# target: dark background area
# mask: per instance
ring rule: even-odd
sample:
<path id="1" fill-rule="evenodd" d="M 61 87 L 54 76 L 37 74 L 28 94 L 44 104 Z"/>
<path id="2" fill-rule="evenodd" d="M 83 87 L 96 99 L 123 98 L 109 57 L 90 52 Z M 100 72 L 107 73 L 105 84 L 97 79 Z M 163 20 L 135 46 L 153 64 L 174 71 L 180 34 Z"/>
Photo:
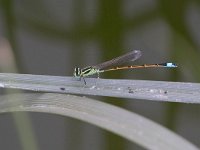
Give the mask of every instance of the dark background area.
<path id="1" fill-rule="evenodd" d="M 134 49 L 140 49 L 143 54 L 140 60 L 134 62 L 135 64 L 171 62 L 176 62 L 179 67 L 175 69 L 143 69 L 111 72 L 102 74 L 102 78 L 136 79 L 147 80 L 156 80 L 186 82 L 200 82 L 200 54 L 199 50 L 200 46 L 200 0 L 58 0 L 54 1 L 46 0 L 38 0 L 34 1 L 24 0 L 0 0 L 0 68 L 1 72 L 13 72 L 35 74 L 66 76 L 71 76 L 75 66 L 83 67 L 96 64 L 115 57 Z M 111 149 L 116 150 L 143 149 L 138 146 L 120 137 L 89 124 L 70 118 L 65 118 L 60 116 L 38 113 L 28 113 L 31 124 L 33 134 L 35 137 L 35 144 L 38 149 L 49 150 L 60 149 L 58 150 L 73 149 L 96 149 L 94 150 Z M 129 110 L 144 116 L 169 128 L 193 143 L 200 147 L 200 109 L 199 105 L 189 104 L 151 102 L 143 100 L 136 100 L 96 97 L 94 98 Z M 15 119 L 13 119 L 13 114 L 0 114 L 0 149 L 4 149 L 8 150 L 13 149 L 18 150 L 23 149 Z M 24 113 L 15 113 L 20 117 Z M 35 148 L 30 146 L 30 150 Z M 28 133 L 27 140 L 29 139 Z"/>

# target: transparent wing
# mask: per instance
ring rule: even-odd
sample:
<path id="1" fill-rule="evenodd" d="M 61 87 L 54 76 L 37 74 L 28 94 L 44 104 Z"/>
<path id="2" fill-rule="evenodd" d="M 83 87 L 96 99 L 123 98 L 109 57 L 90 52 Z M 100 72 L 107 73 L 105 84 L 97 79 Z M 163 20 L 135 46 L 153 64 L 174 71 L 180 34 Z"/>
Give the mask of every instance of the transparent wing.
<path id="1" fill-rule="evenodd" d="M 98 69 L 101 70 L 108 68 L 110 68 L 114 66 L 117 66 L 130 61 L 134 61 L 141 57 L 141 55 L 142 55 L 140 50 L 135 50 L 131 51 L 121 56 L 117 57 L 113 59 L 102 63 L 94 66 L 93 67 Z"/>

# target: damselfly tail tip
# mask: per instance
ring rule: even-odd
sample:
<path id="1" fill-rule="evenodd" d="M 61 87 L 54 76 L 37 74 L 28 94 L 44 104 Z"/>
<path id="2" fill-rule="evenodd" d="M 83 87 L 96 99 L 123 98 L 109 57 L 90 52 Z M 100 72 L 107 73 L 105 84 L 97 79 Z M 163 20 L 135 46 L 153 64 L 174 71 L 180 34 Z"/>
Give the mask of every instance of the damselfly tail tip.
<path id="1" fill-rule="evenodd" d="M 174 67 L 178 67 L 175 63 L 169 62 L 167 63 L 166 63 L 161 64 L 165 67 L 169 67 L 173 68 Z"/>

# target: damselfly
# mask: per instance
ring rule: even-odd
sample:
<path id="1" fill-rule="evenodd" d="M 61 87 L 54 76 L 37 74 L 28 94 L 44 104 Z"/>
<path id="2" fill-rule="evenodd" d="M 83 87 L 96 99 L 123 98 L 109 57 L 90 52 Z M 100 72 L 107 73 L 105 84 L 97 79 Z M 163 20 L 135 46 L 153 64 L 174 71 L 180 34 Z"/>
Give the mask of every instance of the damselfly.
<path id="1" fill-rule="evenodd" d="M 140 50 L 133 50 L 123 55 L 108 61 L 102 63 L 97 65 L 91 66 L 86 67 L 82 69 L 78 67 L 75 67 L 74 72 L 74 77 L 79 78 L 79 79 L 83 78 L 85 85 L 86 83 L 84 77 L 86 77 L 97 74 L 99 78 L 99 74 L 103 72 L 118 70 L 132 69 L 141 68 L 151 68 L 162 67 L 173 68 L 178 66 L 176 64 L 171 62 L 156 64 L 148 64 L 138 65 L 122 66 L 118 66 L 120 65 L 127 62 L 132 61 L 134 61 L 141 57 L 141 55 L 142 55 Z"/>

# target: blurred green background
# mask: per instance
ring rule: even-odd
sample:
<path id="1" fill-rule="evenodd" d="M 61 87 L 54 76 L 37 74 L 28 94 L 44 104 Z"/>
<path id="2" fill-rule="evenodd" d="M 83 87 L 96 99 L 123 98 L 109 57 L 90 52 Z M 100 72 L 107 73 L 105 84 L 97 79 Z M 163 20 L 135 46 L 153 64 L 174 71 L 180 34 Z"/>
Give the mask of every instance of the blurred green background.
<path id="1" fill-rule="evenodd" d="M 111 72 L 101 75 L 102 78 L 137 79 L 146 80 L 158 80 L 188 82 L 200 82 L 200 55 L 199 51 L 200 43 L 200 0 L 58 0 L 54 1 L 46 0 L 38 0 L 34 1 L 26 0 L 0 0 L 0 68 L 1 72 L 16 72 L 23 73 L 68 76 L 72 75 L 75 66 L 83 67 L 96 64 L 120 55 L 131 50 L 136 49 L 141 49 L 144 56 L 134 64 L 171 62 L 175 62 L 180 66 L 176 69 L 143 69 Z M 62 150 L 69 149 L 121 150 L 138 149 L 142 148 L 124 139 L 113 134 L 83 122 L 76 120 L 53 115 L 33 113 L 29 113 L 34 133 L 36 146 L 31 149 L 46 149 L 51 150 L 58 149 Z M 137 113 L 153 120 L 169 128 L 200 147 L 200 109 L 199 105 L 170 103 L 152 102 L 141 100 L 125 100 L 108 98 L 94 97 L 96 99 L 116 105 Z M 20 150 L 23 146 L 20 141 L 19 133 L 10 114 L 0 115 L 0 148 Z"/>

